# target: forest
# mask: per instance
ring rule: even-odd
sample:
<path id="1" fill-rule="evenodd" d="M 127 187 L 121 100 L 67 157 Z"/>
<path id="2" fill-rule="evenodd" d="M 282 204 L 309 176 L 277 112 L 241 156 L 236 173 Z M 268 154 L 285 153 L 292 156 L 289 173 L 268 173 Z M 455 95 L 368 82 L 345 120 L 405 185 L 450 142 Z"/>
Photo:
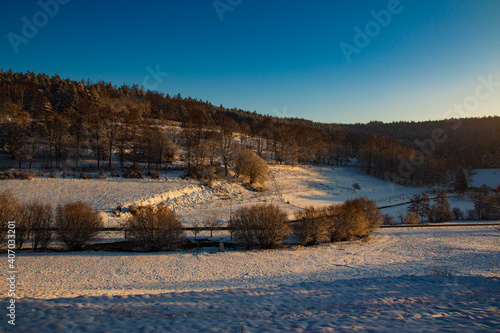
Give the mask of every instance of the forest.
<path id="1" fill-rule="evenodd" d="M 162 169 L 178 158 L 184 161 L 189 175 L 199 177 L 211 176 L 217 172 L 228 174 L 228 168 L 233 168 L 236 175 L 245 161 L 262 159 L 268 163 L 291 164 L 347 165 L 356 162 L 366 173 L 404 185 L 446 184 L 459 169 L 500 168 L 500 117 L 453 119 L 437 121 L 354 124 L 320 123 L 298 118 L 280 118 L 234 108 L 217 107 L 206 101 L 147 90 L 138 85 L 123 85 L 119 87 L 108 82 L 75 81 L 42 73 L 5 71 L 1 69 L 0 74 L 0 151 L 5 157 L 0 167 L 7 169 L 14 160 L 18 169 L 31 169 L 35 165 L 47 169 L 73 169 L 94 168 L 111 170 L 142 167 L 149 171 Z"/>

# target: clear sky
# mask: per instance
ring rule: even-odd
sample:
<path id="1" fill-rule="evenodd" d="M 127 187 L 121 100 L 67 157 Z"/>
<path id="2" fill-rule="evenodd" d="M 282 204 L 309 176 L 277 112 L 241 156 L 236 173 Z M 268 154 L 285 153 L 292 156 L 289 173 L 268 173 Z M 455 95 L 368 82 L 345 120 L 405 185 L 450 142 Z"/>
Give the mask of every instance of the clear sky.
<path id="1" fill-rule="evenodd" d="M 0 13 L 0 65 L 4 70 L 44 72 L 75 80 L 103 80 L 118 85 L 134 83 L 166 93 L 207 100 L 215 104 L 279 116 L 292 116 L 325 122 L 352 123 L 356 122 L 442 119 L 451 116 L 500 115 L 500 1 L 494 0 L 412 0 L 357 1 L 353 0 L 276 0 L 164 0 L 158 1 L 62 0 L 20 1 L 3 1 Z M 157 80 L 151 73 L 159 70 Z"/>

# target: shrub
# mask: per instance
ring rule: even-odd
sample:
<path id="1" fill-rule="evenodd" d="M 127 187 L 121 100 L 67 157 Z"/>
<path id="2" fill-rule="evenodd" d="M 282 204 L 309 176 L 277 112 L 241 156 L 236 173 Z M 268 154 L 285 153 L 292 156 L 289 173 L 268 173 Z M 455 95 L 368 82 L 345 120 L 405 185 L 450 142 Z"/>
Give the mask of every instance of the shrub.
<path id="1" fill-rule="evenodd" d="M 46 250 L 52 238 L 52 231 L 49 229 L 52 225 L 52 206 L 49 204 L 42 204 L 36 201 L 26 204 L 25 205 L 25 218 L 29 227 L 29 238 L 31 241 L 32 249 L 36 251 L 39 250 Z"/>
<path id="2" fill-rule="evenodd" d="M 282 241 L 289 236 L 292 230 L 291 226 L 287 221 L 287 214 L 277 206 L 272 204 L 262 204 L 249 207 L 242 207 L 235 212 L 233 218 L 230 222 L 230 226 L 233 230 L 236 239 L 247 249 L 257 244 L 260 248 L 266 249 L 274 248 L 282 244 Z"/>
<path id="3" fill-rule="evenodd" d="M 361 188 L 359 184 L 357 183 L 356 183 L 352 184 L 352 186 L 354 191 L 359 190 L 357 191 L 361 190 Z"/>
<path id="4" fill-rule="evenodd" d="M 136 165 L 125 169 L 125 173 L 124 176 L 125 178 L 136 179 L 142 179 L 143 177 L 141 168 L 138 166 Z"/>
<path id="5" fill-rule="evenodd" d="M 80 175 L 80 179 L 91 179 L 93 178 L 92 175 L 84 173 L 81 173 Z"/>
<path id="6" fill-rule="evenodd" d="M 102 218 L 99 213 L 91 208 L 88 204 L 81 202 L 77 202 L 75 203 L 68 203 L 63 205 L 59 205 L 56 210 L 56 222 L 55 224 L 57 237 L 68 246 L 70 250 L 81 250 L 84 246 L 97 237 L 103 225 Z"/>
<path id="7" fill-rule="evenodd" d="M 395 221 L 393 216 L 387 213 L 387 214 L 384 215 L 383 220 L 383 224 L 386 225 L 395 225 Z"/>
<path id="8" fill-rule="evenodd" d="M 138 210 L 137 214 L 133 215 L 127 222 L 127 237 L 135 241 L 140 246 L 149 251 L 155 251 L 163 249 L 173 250 L 186 240 L 184 230 L 181 223 L 177 218 L 175 213 L 166 206 L 161 205 L 156 207 L 149 206 L 142 209 Z"/>
<path id="9" fill-rule="evenodd" d="M 446 266 L 434 266 L 430 268 L 430 275 L 448 276 L 452 276 L 455 274 L 455 270 Z"/>
<path id="10" fill-rule="evenodd" d="M 309 207 L 304 210 L 296 213 L 297 222 L 293 226 L 293 233 L 301 245 L 313 245 L 320 241 L 325 241 L 329 239 L 329 225 L 326 216 L 325 211 L 316 209 L 313 207 Z"/>
<path id="11" fill-rule="evenodd" d="M 365 197 L 360 197 L 362 198 L 358 198 L 351 200 L 354 204 L 361 208 L 364 214 L 367 218 L 369 222 L 368 226 L 369 232 L 377 228 L 382 224 L 384 216 L 383 215 L 378 208 L 376 204 L 373 200 L 370 200 Z"/>
<path id="12" fill-rule="evenodd" d="M 99 170 L 97 178 L 103 180 L 103 179 L 107 179 L 106 173 L 102 170 Z"/>
<path id="13" fill-rule="evenodd" d="M 5 171 L 3 178 L 4 179 L 12 180 L 16 178 L 16 174 L 10 171 L 6 172 Z"/>
<path id="14" fill-rule="evenodd" d="M 0 241 L 3 241 L 7 232 L 8 222 L 10 221 L 14 221 L 18 222 L 22 212 L 22 206 L 14 196 L 9 191 L 5 191 L 0 193 Z"/>
<path id="15" fill-rule="evenodd" d="M 412 225 L 415 225 L 420 223 L 421 219 L 420 215 L 417 213 L 412 211 L 408 211 L 406 214 L 405 219 L 405 223 Z"/>
<path id="16" fill-rule="evenodd" d="M 20 179 L 25 180 L 32 180 L 34 179 L 34 175 L 33 171 L 27 171 L 29 172 L 24 171 L 19 175 Z"/>
<path id="17" fill-rule="evenodd" d="M 370 231 L 370 222 L 357 202 L 348 200 L 339 207 L 335 207 L 329 208 L 335 213 L 331 215 L 332 219 L 331 232 L 330 237 L 331 241 L 347 241 L 352 239 L 357 236 L 367 236 Z"/>
<path id="18" fill-rule="evenodd" d="M 159 180 L 160 178 L 160 173 L 157 171 L 150 171 L 152 172 L 148 172 L 148 174 L 151 178 L 152 179 Z"/>
<path id="19" fill-rule="evenodd" d="M 57 178 L 57 174 L 53 171 L 52 170 L 49 174 L 49 178 Z"/>

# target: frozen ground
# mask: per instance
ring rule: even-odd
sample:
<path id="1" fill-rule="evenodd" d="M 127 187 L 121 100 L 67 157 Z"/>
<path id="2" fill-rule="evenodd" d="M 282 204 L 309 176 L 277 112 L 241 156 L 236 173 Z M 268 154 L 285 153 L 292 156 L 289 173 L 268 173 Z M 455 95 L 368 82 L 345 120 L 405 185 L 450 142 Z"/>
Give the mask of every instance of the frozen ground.
<path id="1" fill-rule="evenodd" d="M 500 232 L 494 227 L 479 227 L 382 229 L 376 232 L 370 242 L 337 243 L 315 247 L 265 251 L 211 253 L 204 252 L 148 253 L 121 253 L 99 252 L 77 253 L 22 253 L 17 256 L 18 273 L 17 331 L 28 332 L 276 332 L 382 332 L 393 331 L 416 332 L 498 332 L 500 328 Z M 454 276 L 430 276 L 434 267 L 446 267 Z M 0 277 L 5 282 L 6 257 Z M 0 327 L 8 327 L 5 318 Z"/>
<path id="2" fill-rule="evenodd" d="M 161 180 L 142 179 L 138 180 L 119 178 L 85 180 L 77 179 L 54 179 L 35 177 L 33 181 L 19 180 L 5 180 L 0 182 L 0 190 L 9 190 L 22 201 L 30 201 L 35 199 L 55 205 L 76 200 L 87 202 L 102 213 L 107 226 L 117 226 L 126 219 L 126 213 L 119 219 L 115 218 L 111 212 L 119 204 L 126 208 L 129 204 L 142 205 L 166 203 L 183 218 L 186 224 L 196 220 L 202 220 L 209 216 L 214 215 L 223 220 L 229 220 L 230 212 L 242 206 L 258 203 L 277 203 L 290 214 L 307 206 L 322 206 L 345 201 L 347 199 L 366 195 L 381 205 L 405 201 L 413 194 L 422 192 L 426 189 L 409 188 L 393 184 L 367 175 L 355 168 L 343 168 L 300 166 L 271 166 L 272 176 L 267 185 L 268 190 L 263 192 L 250 191 L 239 182 L 216 182 L 211 189 L 196 181 L 182 178 L 179 172 L 163 174 Z M 362 190 L 354 190 L 352 184 L 358 184 Z"/>

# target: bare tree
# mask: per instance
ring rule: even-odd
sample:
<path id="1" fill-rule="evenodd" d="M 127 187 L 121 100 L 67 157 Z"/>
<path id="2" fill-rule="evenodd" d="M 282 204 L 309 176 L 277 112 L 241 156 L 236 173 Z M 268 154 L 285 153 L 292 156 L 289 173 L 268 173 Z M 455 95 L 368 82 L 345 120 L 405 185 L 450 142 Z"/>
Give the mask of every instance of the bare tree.
<path id="1" fill-rule="evenodd" d="M 242 146 L 238 146 L 234 151 L 234 159 L 233 157 L 235 172 L 235 178 L 239 178 L 241 176 L 247 176 L 249 179 L 249 183 L 252 185 L 256 183 L 263 183 L 268 180 L 267 173 L 268 175 L 269 169 L 267 163 L 261 158 L 247 148 Z"/>
<path id="2" fill-rule="evenodd" d="M 210 230 L 210 237 L 213 237 L 213 231 L 218 228 L 221 224 L 221 222 L 219 218 L 214 214 L 212 214 L 212 215 L 204 219 L 203 224 L 206 228 Z"/>
<path id="3" fill-rule="evenodd" d="M 219 132 L 218 141 L 219 149 L 219 153 L 221 157 L 225 170 L 225 176 L 228 177 L 228 167 L 230 160 L 233 142 L 235 135 L 235 130 L 238 124 L 231 118 L 230 118 L 224 114 L 218 113 L 215 119 L 215 122 Z"/>

